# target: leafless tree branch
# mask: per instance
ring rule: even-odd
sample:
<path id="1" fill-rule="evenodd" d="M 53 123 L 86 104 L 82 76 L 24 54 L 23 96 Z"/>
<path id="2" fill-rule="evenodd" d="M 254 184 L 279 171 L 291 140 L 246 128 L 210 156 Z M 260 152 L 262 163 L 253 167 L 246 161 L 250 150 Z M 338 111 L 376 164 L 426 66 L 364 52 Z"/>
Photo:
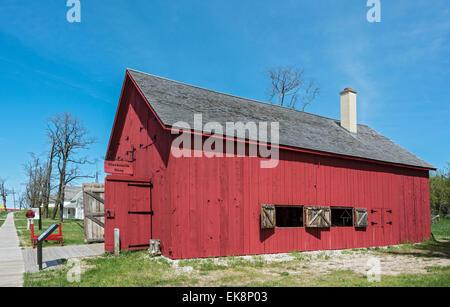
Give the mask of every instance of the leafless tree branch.
<path id="1" fill-rule="evenodd" d="M 24 165 L 24 169 L 28 178 L 28 182 L 26 184 L 25 196 L 25 200 L 31 208 L 36 208 L 40 207 L 44 200 L 45 188 L 46 167 L 35 154 L 31 153 L 31 160 Z"/>
<path id="2" fill-rule="evenodd" d="M 65 112 L 57 115 L 49 119 L 47 129 L 50 140 L 54 141 L 55 156 L 52 158 L 56 160 L 56 166 L 58 171 L 59 179 L 58 189 L 56 203 L 52 218 L 55 219 L 57 210 L 59 209 L 60 222 L 63 220 L 63 208 L 64 204 L 65 188 L 69 183 L 78 178 L 85 178 L 90 177 L 81 175 L 78 166 L 83 164 L 90 163 L 87 158 L 78 156 L 80 150 L 86 150 L 91 144 L 95 142 L 95 139 L 89 137 L 86 129 L 76 117 L 69 113 Z"/>
<path id="3" fill-rule="evenodd" d="M 276 97 L 277 101 L 277 105 L 284 106 L 291 108 L 297 108 L 297 103 L 301 101 L 301 110 L 304 111 L 307 106 L 320 94 L 320 86 L 312 80 L 305 80 L 304 75 L 304 70 L 294 66 L 278 66 L 280 67 L 268 69 L 267 74 L 272 82 L 269 91 L 269 99 L 273 104 Z"/>

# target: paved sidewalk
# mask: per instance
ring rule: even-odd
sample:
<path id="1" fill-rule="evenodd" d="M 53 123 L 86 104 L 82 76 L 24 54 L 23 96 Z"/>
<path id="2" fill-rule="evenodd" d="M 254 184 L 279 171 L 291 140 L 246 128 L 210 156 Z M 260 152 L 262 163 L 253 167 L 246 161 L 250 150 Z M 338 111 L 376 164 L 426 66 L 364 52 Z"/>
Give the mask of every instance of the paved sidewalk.
<path id="1" fill-rule="evenodd" d="M 43 270 L 53 267 L 57 266 L 61 264 L 63 259 L 78 258 L 97 256 L 104 254 L 104 246 L 103 242 L 98 244 L 94 244 L 76 245 L 69 246 L 47 247 L 43 248 L 42 257 L 43 255 Z M 37 249 L 26 249 L 22 251 L 23 257 L 25 264 L 25 271 L 32 273 L 38 271 L 37 256 Z"/>
<path id="2" fill-rule="evenodd" d="M 14 222 L 14 213 L 9 213 L 6 220 L 0 230 L 0 287 L 21 287 L 23 284 L 23 276 L 25 269 L 24 261 L 21 250 L 19 246 L 19 238 L 18 238 Z"/>

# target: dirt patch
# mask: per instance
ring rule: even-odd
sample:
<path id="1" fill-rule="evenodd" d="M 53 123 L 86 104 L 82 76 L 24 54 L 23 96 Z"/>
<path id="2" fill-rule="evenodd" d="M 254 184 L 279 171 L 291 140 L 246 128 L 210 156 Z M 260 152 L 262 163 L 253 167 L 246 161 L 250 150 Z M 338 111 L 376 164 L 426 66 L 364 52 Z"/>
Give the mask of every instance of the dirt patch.
<path id="1" fill-rule="evenodd" d="M 381 275 L 395 276 L 402 274 L 423 274 L 428 273 L 426 267 L 443 267 L 450 266 L 450 260 L 445 253 L 434 253 L 432 258 L 429 255 L 417 253 L 413 255 L 407 254 L 402 254 L 400 250 L 397 252 L 396 247 L 392 247 L 388 250 L 394 253 L 385 252 L 386 248 L 380 248 L 376 251 L 369 249 L 302 252 L 275 254 L 269 254 L 254 256 L 240 256 L 229 258 L 195 259 L 189 260 L 197 265 L 180 265 L 180 260 L 173 260 L 165 258 L 172 266 L 176 274 L 195 274 L 200 272 L 195 267 L 208 261 L 218 265 L 233 268 L 235 272 L 230 272 L 230 270 L 218 270 L 203 273 L 206 280 L 213 279 L 219 277 L 235 276 L 239 273 L 239 269 L 245 268 L 247 272 L 252 271 L 267 276 L 265 277 L 278 276 L 282 273 L 294 275 L 307 273 L 317 275 L 326 274 L 338 270 L 351 270 L 358 274 L 366 275 L 370 269 L 379 264 L 380 272 Z M 264 263 L 260 268 L 251 266 L 255 262 Z"/>
<path id="2" fill-rule="evenodd" d="M 426 267 L 435 266 L 450 266 L 450 259 L 446 258 L 432 258 L 434 259 L 403 255 L 395 255 L 373 252 L 368 252 L 363 254 L 357 253 L 331 255 L 329 260 L 323 260 L 311 261 L 309 264 L 310 270 L 319 273 L 327 273 L 333 270 L 351 270 L 359 274 L 366 274 L 368 270 L 372 268 L 379 263 L 380 273 L 382 275 L 396 276 L 402 274 L 422 274 L 427 273 Z"/>

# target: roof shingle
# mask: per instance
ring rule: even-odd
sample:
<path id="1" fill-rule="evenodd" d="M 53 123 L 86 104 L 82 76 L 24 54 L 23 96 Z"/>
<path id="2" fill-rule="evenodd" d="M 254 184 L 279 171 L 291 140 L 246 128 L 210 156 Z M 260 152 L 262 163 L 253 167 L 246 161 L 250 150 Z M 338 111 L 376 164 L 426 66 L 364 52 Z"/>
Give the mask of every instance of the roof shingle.
<path id="1" fill-rule="evenodd" d="M 202 114 L 203 122 L 217 122 L 225 126 L 225 122 L 279 122 L 280 132 L 280 144 L 293 147 L 386 162 L 425 168 L 434 169 L 434 167 L 377 132 L 366 125 L 358 124 L 358 131 L 356 135 L 349 132 L 340 126 L 339 120 L 332 119 L 284 107 L 221 93 L 174 81 L 129 69 L 129 73 L 165 126 L 172 127 L 176 122 L 183 121 L 193 127 L 194 114 Z"/>

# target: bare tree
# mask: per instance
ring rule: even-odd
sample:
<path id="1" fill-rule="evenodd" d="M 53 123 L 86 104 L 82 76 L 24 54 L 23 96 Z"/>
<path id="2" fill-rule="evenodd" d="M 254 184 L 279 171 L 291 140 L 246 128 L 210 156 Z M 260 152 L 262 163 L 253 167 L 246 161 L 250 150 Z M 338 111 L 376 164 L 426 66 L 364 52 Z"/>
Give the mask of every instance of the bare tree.
<path id="1" fill-rule="evenodd" d="M 24 193 L 20 193 L 19 196 L 18 202 L 19 206 L 19 210 L 22 210 L 22 208 L 26 208 L 27 207 L 26 194 Z"/>
<path id="2" fill-rule="evenodd" d="M 2 199 L 2 203 L 5 207 L 6 209 L 6 199 L 8 195 L 9 191 L 7 190 L 5 185 L 6 181 L 5 179 L 0 178 L 0 196 Z"/>
<path id="3" fill-rule="evenodd" d="M 63 212 L 65 192 L 65 187 L 75 179 L 91 177 L 80 174 L 80 166 L 89 162 L 86 157 L 79 157 L 79 150 L 87 149 L 95 140 L 88 137 L 88 133 L 86 129 L 78 119 L 70 113 L 64 112 L 49 119 L 48 132 L 51 139 L 55 140 L 55 154 L 56 164 L 59 176 L 57 197 L 54 211 L 51 218 L 56 219 L 56 212 L 59 210 L 60 221 L 63 221 Z"/>
<path id="4" fill-rule="evenodd" d="M 306 80 L 304 76 L 304 69 L 292 66 L 278 66 L 280 67 L 268 69 L 267 73 L 271 81 L 271 85 L 269 93 L 270 100 L 274 103 L 273 99 L 277 98 L 277 105 L 284 106 L 291 108 L 297 108 L 297 105 L 300 101 L 302 112 L 315 99 L 320 92 L 320 87 L 314 80 Z"/>
<path id="5" fill-rule="evenodd" d="M 50 196 L 52 188 L 51 184 L 52 180 L 53 163 L 55 158 L 56 152 L 56 141 L 55 136 L 50 132 L 52 131 L 50 127 L 47 128 L 47 135 L 49 139 L 50 143 L 50 148 L 46 165 L 44 184 L 43 199 L 43 214 L 46 219 L 49 215 L 48 208 L 50 200 Z"/>
<path id="6" fill-rule="evenodd" d="M 31 161 L 30 161 L 24 165 L 24 169 L 28 178 L 28 182 L 26 184 L 25 196 L 26 200 L 30 207 L 37 208 L 41 206 L 43 198 L 44 188 L 44 181 L 46 176 L 45 171 L 45 167 L 37 156 L 31 153 Z"/>

